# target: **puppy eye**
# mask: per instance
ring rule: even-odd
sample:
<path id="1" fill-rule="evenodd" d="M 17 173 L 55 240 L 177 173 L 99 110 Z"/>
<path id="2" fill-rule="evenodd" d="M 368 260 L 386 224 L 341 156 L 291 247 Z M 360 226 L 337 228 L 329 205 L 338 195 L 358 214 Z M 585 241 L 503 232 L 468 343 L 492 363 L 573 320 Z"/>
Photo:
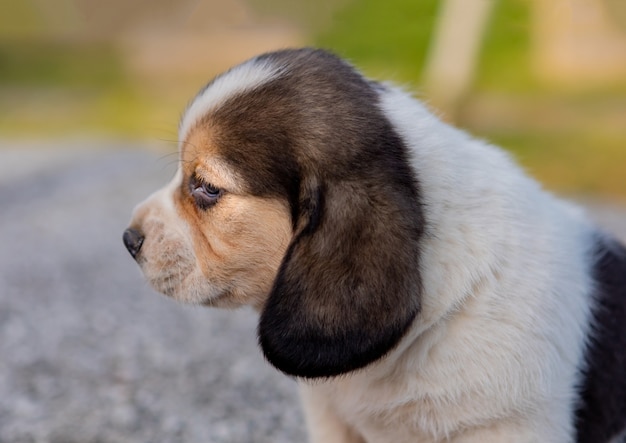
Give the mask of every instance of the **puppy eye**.
<path id="1" fill-rule="evenodd" d="M 194 199 L 197 206 L 201 209 L 207 209 L 215 204 L 222 195 L 222 191 L 218 188 L 214 186 L 209 183 L 192 183 L 191 188 L 191 194 Z"/>

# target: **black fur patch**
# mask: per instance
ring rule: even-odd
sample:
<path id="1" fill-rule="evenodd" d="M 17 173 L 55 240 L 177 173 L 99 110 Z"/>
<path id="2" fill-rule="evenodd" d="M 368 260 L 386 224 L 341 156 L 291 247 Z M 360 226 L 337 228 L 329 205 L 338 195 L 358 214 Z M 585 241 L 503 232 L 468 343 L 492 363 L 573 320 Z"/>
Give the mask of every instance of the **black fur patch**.
<path id="1" fill-rule="evenodd" d="M 608 443 L 626 429 L 626 250 L 622 245 L 599 237 L 595 253 L 596 260 L 593 270 L 593 275 L 597 284 L 596 305 L 593 310 L 592 329 L 585 358 L 586 368 L 584 372 L 584 381 L 581 391 L 581 403 L 576 415 L 577 443 Z"/>
<path id="2" fill-rule="evenodd" d="M 384 355 L 399 341 L 417 314 L 420 304 L 419 241 L 424 227 L 417 181 L 408 162 L 408 154 L 403 142 L 379 108 L 378 85 L 367 80 L 339 58 L 321 50 L 306 49 L 281 51 L 260 56 L 257 60 L 283 66 L 283 74 L 252 90 L 236 95 L 207 116 L 204 122 L 216 136 L 219 154 L 243 175 L 251 194 L 284 198 L 289 203 L 293 220 L 294 236 L 261 316 L 258 330 L 260 343 L 268 360 L 286 374 L 305 377 L 333 376 L 362 367 Z"/>

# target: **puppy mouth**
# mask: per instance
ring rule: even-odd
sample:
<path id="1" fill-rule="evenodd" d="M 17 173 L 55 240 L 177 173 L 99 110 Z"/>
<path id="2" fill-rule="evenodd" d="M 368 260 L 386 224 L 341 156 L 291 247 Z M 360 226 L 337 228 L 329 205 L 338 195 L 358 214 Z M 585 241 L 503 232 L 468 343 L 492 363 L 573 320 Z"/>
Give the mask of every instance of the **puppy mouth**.
<path id="1" fill-rule="evenodd" d="M 178 295 L 183 287 L 185 286 L 185 281 L 191 272 L 190 270 L 173 268 L 165 272 L 160 272 L 155 276 L 151 276 L 149 271 L 146 268 L 151 264 L 144 258 L 140 258 L 138 262 L 151 285 L 155 290 L 167 296 L 179 299 Z"/>
<path id="2" fill-rule="evenodd" d="M 181 285 L 181 279 L 177 276 L 171 275 L 169 276 L 161 277 L 156 280 L 151 281 L 154 288 L 165 295 L 175 298 L 177 290 Z"/>
<path id="3" fill-rule="evenodd" d="M 199 287 L 194 284 L 193 269 L 187 269 L 173 268 L 168 270 L 159 272 L 158 275 L 152 275 L 144 269 L 148 281 L 154 290 L 177 301 L 190 304 L 210 307 L 223 306 L 229 303 L 227 301 L 230 294 L 230 290 L 222 290 L 212 287 Z M 142 267 L 149 266 L 148 261 L 144 259 Z"/>

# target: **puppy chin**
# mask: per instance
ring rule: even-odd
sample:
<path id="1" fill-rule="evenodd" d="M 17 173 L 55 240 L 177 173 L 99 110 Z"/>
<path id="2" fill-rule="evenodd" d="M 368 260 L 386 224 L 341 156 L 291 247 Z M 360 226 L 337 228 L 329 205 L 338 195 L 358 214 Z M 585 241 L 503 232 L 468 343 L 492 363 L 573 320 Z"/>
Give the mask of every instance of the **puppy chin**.
<path id="1" fill-rule="evenodd" d="M 236 299 L 229 291 L 225 291 L 220 294 L 212 297 L 208 297 L 199 304 L 205 307 L 215 308 L 230 309 L 234 309 L 238 308 L 242 306 L 242 304 L 235 301 Z"/>
<path id="2" fill-rule="evenodd" d="M 198 276 L 196 270 L 190 269 L 161 266 L 154 267 L 149 262 L 138 260 L 146 279 L 154 290 L 179 302 L 189 304 L 204 305 L 212 300 L 216 300 L 220 298 L 221 291 L 208 285 L 202 276 Z M 164 269 L 169 272 L 163 272 Z"/>

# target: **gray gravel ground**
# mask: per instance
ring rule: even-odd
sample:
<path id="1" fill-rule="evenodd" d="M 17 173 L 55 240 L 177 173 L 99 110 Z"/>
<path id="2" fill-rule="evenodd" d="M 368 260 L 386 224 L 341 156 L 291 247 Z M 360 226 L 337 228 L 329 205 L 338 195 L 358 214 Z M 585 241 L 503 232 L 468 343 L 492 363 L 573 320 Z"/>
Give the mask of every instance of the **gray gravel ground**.
<path id="1" fill-rule="evenodd" d="M 118 443 L 305 442 L 303 419 L 299 406 L 295 382 L 277 373 L 263 359 L 255 341 L 256 317 L 250 310 L 224 311 L 183 306 L 155 293 L 145 284 L 139 270 L 121 244 L 121 236 L 134 205 L 171 178 L 174 157 L 162 157 L 161 153 L 122 143 L 68 143 L 62 146 L 13 145 L 0 142 L 0 443 Z M 626 210 L 595 202 L 589 206 L 600 221 L 626 239 Z"/>
<path id="2" fill-rule="evenodd" d="M 67 443 L 118 443 L 305 442 L 295 382 L 279 374 L 265 362 L 256 346 L 255 332 L 256 320 L 252 311 L 224 311 L 183 306 L 153 292 L 144 282 L 139 270 L 122 245 L 121 236 L 134 205 L 168 180 L 172 173 L 172 157 L 160 158 L 162 154 L 127 146 L 82 146 L 78 142 L 62 148 L 23 146 L 14 149 L 0 144 L 0 443 L 42 442 Z"/>

